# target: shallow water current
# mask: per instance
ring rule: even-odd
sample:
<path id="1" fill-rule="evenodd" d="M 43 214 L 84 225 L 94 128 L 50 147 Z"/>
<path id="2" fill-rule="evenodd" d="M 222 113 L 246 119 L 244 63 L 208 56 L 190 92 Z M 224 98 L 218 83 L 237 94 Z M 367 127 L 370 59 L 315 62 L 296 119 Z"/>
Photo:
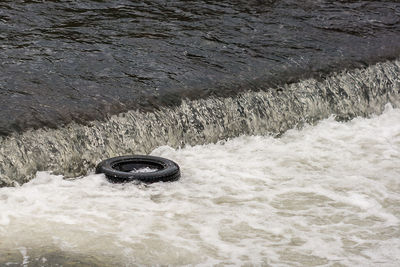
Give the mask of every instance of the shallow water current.
<path id="1" fill-rule="evenodd" d="M 108 183 L 103 175 L 91 175 L 70 181 L 46 172 L 39 172 L 36 178 L 20 187 L 0 189 L 0 266 L 74 266 L 79 265 L 89 266 L 180 265 L 217 265 L 310 266 L 399 266 L 400 255 L 400 110 L 387 106 L 384 114 L 370 118 L 357 118 L 349 122 L 338 122 L 331 118 L 299 130 L 290 130 L 279 138 L 264 136 L 244 136 L 216 144 L 188 147 L 176 150 L 169 147 L 159 147 L 151 154 L 173 159 L 180 164 L 182 175 L 180 181 L 173 183 L 159 183 L 146 186 L 132 184 L 118 185 Z"/>
<path id="2" fill-rule="evenodd" d="M 106 1 L 94 0 L 77 1 L 1 0 L 0 5 L 0 136 L 46 127 L 55 128 L 70 122 L 84 123 L 131 110 L 153 111 L 163 107 L 176 107 L 186 98 L 230 97 L 249 90 L 262 91 L 311 78 L 320 78 L 332 73 L 364 67 L 377 63 L 398 58 L 400 51 L 400 2 L 395 0 L 301 0 L 174 0 L 145 0 L 141 1 L 123 0 Z"/>

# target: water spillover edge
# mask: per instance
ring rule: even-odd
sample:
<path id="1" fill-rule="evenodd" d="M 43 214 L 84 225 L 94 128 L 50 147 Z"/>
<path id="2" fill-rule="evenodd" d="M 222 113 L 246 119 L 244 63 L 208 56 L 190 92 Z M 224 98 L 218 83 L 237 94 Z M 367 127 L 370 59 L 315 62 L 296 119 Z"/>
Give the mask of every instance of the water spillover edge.
<path id="1" fill-rule="evenodd" d="M 181 165 L 182 179 L 175 183 L 158 183 L 146 186 L 130 184 L 122 185 L 108 183 L 102 175 L 92 175 L 74 180 L 65 180 L 61 177 L 40 171 L 35 179 L 20 187 L 0 189 L 0 263 L 12 266 L 26 266 L 35 261 L 44 266 L 57 260 L 57 255 L 63 253 L 89 259 L 105 266 L 113 264 L 121 266 L 166 264 L 175 265 L 195 264 L 207 266 L 220 263 L 226 265 L 316 266 L 398 266 L 400 259 L 400 111 L 388 105 L 382 115 L 367 119 L 359 118 L 342 124 L 331 118 L 322 121 L 315 126 L 307 126 L 301 130 L 290 130 L 279 138 L 264 136 L 244 136 L 224 142 L 175 150 L 169 147 L 159 147 L 151 154 L 170 158 Z"/>

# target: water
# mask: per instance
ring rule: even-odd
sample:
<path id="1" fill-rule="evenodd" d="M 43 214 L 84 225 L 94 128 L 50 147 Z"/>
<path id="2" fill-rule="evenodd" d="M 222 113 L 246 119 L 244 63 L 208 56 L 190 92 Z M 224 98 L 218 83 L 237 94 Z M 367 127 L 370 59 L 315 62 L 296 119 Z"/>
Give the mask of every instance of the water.
<path id="1" fill-rule="evenodd" d="M 106 121 L 94 121 L 86 125 L 73 123 L 59 129 L 43 129 L 16 134 L 6 137 L 0 137 L 0 186 L 21 184 L 30 180 L 37 171 L 49 171 L 69 177 L 84 175 L 95 168 L 96 164 L 106 158 L 129 154 L 148 154 L 158 146 L 167 145 L 176 148 L 187 145 L 206 144 L 242 135 L 279 135 L 292 128 L 301 128 L 304 123 L 314 123 L 335 113 L 337 120 L 345 121 L 357 116 L 368 116 L 373 113 L 381 113 L 386 103 L 390 103 L 395 107 L 400 107 L 400 60 L 395 60 L 369 66 L 368 68 L 358 69 L 333 74 L 321 81 L 310 79 L 266 91 L 242 93 L 231 97 L 214 97 L 196 100 L 185 100 L 178 107 L 161 108 L 152 112 L 131 111 L 112 117 Z"/>
<path id="2" fill-rule="evenodd" d="M 137 173 L 146 173 L 158 171 L 158 169 L 147 167 L 143 167 L 145 168 L 134 169 L 128 172 Z"/>
<path id="3" fill-rule="evenodd" d="M 72 180 L 40 171 L 33 180 L 19 187 L 0 189 L 0 264 L 11 266 L 55 266 L 58 262 L 63 264 L 84 263 L 91 266 L 178 265 L 191 265 L 208 266 L 216 264 L 228 265 L 301 266 L 398 266 L 400 259 L 400 110 L 387 105 L 383 114 L 369 118 L 357 118 L 347 122 L 339 122 L 330 117 L 313 126 L 289 130 L 279 138 L 268 136 L 243 136 L 215 144 L 189 146 L 179 150 L 163 145 L 150 154 L 170 158 L 180 164 L 182 176 L 179 182 L 144 185 L 127 184 L 121 185 L 108 183 L 103 175 L 91 175 Z"/>
<path id="4" fill-rule="evenodd" d="M 85 175 L 92 170 L 97 163 L 105 158 L 127 154 L 147 154 L 160 145 L 168 145 L 174 148 L 215 142 L 245 134 L 269 134 L 280 135 L 289 129 L 326 118 L 333 114 L 343 121 L 359 116 L 382 112 L 384 104 L 390 103 L 395 107 L 400 107 L 400 66 L 398 58 L 400 54 L 400 4 L 396 1 L 335 1 L 331 0 L 311 1 L 280 0 L 272 1 L 172 1 L 66 1 L 0 1 L 0 187 L 22 184 L 32 179 L 37 171 L 49 171 L 69 177 Z"/>
<path id="5" fill-rule="evenodd" d="M 141 1 L 118 0 L 114 1 L 85 0 L 81 1 L 24 1 L 2 0 L 0 4 L 0 136 L 45 127 L 55 128 L 73 121 L 83 124 L 90 120 L 105 118 L 111 114 L 134 109 L 146 111 L 166 106 L 178 106 L 184 98 L 196 99 L 214 96 L 233 96 L 239 92 L 264 90 L 313 77 L 320 78 L 335 71 L 367 66 L 382 61 L 396 59 L 400 53 L 400 5 L 399 1 L 307 0 L 288 0 L 170 1 L 163 0 Z"/>
<path id="6" fill-rule="evenodd" d="M 293 0 L 245 1 L 238 0 L 220 1 L 64 1 L 0 1 L 0 186 L 16 186 L 0 189 L 0 266 L 78 266 L 190 265 L 357 266 L 397 266 L 400 261 L 400 183 L 400 122 L 400 4 L 396 1 L 297 1 Z M 126 154 L 150 154 L 170 158 L 181 165 L 182 179 L 175 183 L 117 185 L 108 183 L 104 176 L 91 173 L 97 163 L 106 158 Z"/>

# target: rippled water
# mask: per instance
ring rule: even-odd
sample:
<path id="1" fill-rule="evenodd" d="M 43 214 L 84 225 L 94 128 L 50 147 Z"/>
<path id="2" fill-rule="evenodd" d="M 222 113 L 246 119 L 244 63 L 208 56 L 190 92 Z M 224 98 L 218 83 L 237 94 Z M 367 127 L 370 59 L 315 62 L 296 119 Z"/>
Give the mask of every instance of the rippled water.
<path id="1" fill-rule="evenodd" d="M 374 62 L 397 58 L 400 52 L 400 5 L 399 1 L 307 0 L 289 0 L 169 1 L 163 0 L 141 1 L 97 1 L 93 0 L 77 1 L 24 1 L 2 0 L 0 6 L 0 136 L 31 128 L 60 126 L 71 121 L 82 123 L 118 112 L 132 109 L 153 110 L 162 106 L 179 104 L 181 99 L 214 96 L 231 96 L 239 92 L 249 90 L 262 90 L 311 77 L 321 77 L 333 71 L 365 66 Z"/>
<path id="2" fill-rule="evenodd" d="M 14 188 L 0 188 L 0 266 L 77 266 L 190 265 L 357 266 L 398 266 L 400 259 L 400 110 L 387 107 L 383 115 L 341 123 L 331 118 L 300 130 L 286 130 L 326 118 L 333 113 L 340 121 L 381 111 L 385 102 L 399 108 L 399 86 L 400 6 L 398 1 L 269 0 L 253 1 L 232 0 L 226 1 L 94 1 L 0 1 L 0 186 L 16 185 L 29 181 L 38 170 L 55 171 L 65 177 L 40 171 L 32 181 Z M 182 177 L 178 182 L 147 185 L 116 185 L 108 183 L 102 175 L 89 175 L 74 179 L 65 178 L 88 172 L 101 159 L 123 153 L 148 153 L 157 147 L 151 154 L 172 158 L 181 165 Z M 240 136 L 231 140 L 202 146 L 192 146 Z M 62 126 L 57 130 L 44 128 Z M 107 117 L 106 121 L 91 121 Z M 108 115 L 128 111 L 117 116 Z"/>
<path id="3" fill-rule="evenodd" d="M 265 136 L 244 136 L 216 144 L 188 147 L 176 150 L 165 146 L 157 148 L 152 154 L 173 159 L 181 165 L 182 179 L 174 183 L 159 183 L 146 186 L 133 184 L 117 185 L 108 183 L 102 175 L 91 175 L 74 180 L 64 180 L 62 176 L 55 176 L 45 172 L 38 173 L 36 178 L 20 187 L 0 189 L 0 264 L 11 266 L 53 266 L 57 263 L 69 264 L 78 263 L 99 266 L 115 264 L 122 266 L 167 264 L 174 265 L 194 264 L 208 266 L 215 264 L 231 265 L 316 266 L 398 266 L 400 259 L 400 110 L 387 106 L 383 114 L 369 119 L 359 118 L 342 124 L 331 118 L 300 130 L 289 130 L 280 138 Z"/>
<path id="4" fill-rule="evenodd" d="M 279 135 L 292 128 L 300 127 L 305 123 L 314 123 L 333 114 L 342 122 L 358 116 L 369 116 L 374 113 L 381 114 L 386 103 L 390 103 L 395 107 L 400 107 L 400 60 L 395 60 L 376 64 L 364 69 L 357 69 L 334 74 L 321 81 L 311 79 L 267 91 L 243 93 L 232 97 L 220 98 L 214 97 L 190 101 L 183 101 L 180 106 L 173 108 L 163 108 L 150 112 L 131 111 L 114 116 L 105 122 L 95 121 L 86 126 L 74 123 L 59 129 L 43 129 L 16 134 L 6 137 L 0 137 L 0 187 L 24 183 L 32 179 L 37 171 L 51 171 L 69 177 L 85 175 L 103 159 L 126 154 L 148 154 L 157 147 L 167 145 L 176 148 L 188 145 L 205 144 L 243 135 Z"/>

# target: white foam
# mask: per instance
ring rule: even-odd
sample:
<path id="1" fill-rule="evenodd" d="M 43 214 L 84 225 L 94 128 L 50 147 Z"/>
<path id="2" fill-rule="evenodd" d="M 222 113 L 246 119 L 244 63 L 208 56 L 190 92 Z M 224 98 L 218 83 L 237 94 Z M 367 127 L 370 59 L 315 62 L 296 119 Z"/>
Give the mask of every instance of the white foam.
<path id="1" fill-rule="evenodd" d="M 23 258 L 22 262 L 22 266 L 24 266 L 24 267 L 28 265 L 29 263 L 29 256 L 27 254 L 27 249 L 25 247 L 21 247 L 19 248 L 18 248 Z"/>
<path id="2" fill-rule="evenodd" d="M 143 168 L 134 169 L 129 172 L 136 173 L 145 173 L 154 172 L 158 170 L 159 169 L 147 167 L 143 167 Z"/>
<path id="3" fill-rule="evenodd" d="M 121 185 L 108 183 L 103 175 L 91 175 L 73 181 L 46 172 L 39 172 L 35 179 L 21 187 L 0 189 L 0 248 L 15 249 L 25 247 L 24 263 L 35 248 L 54 246 L 66 252 L 94 255 L 99 258 L 112 256 L 122 258 L 124 262 L 151 265 L 158 264 L 207 266 L 216 264 L 243 265 L 301 266 L 342 264 L 349 266 L 397 266 L 400 253 L 400 167 L 400 110 L 388 106 L 383 114 L 369 119 L 358 118 L 346 123 L 340 123 L 331 118 L 300 130 L 290 130 L 280 138 L 264 136 L 244 136 L 216 144 L 188 147 L 178 150 L 167 147 L 159 147 L 151 154 L 172 159 L 181 165 L 182 179 L 174 183 L 159 183 L 146 186 L 133 184 Z"/>

